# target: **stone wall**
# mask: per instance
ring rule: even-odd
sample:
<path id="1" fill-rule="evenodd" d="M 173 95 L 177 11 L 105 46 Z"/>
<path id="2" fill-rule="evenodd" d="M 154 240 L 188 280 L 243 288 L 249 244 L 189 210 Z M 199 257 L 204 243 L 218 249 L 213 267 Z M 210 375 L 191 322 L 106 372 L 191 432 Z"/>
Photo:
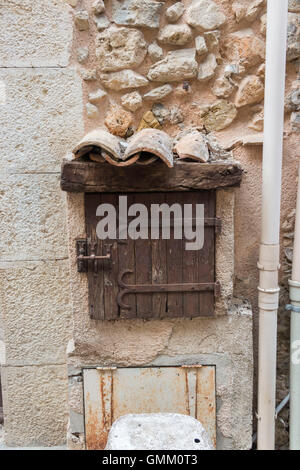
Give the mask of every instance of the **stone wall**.
<path id="1" fill-rule="evenodd" d="M 83 325 L 82 336 L 90 334 L 86 309 L 80 310 L 74 290 L 77 275 L 72 256 L 69 262 L 66 210 L 67 205 L 69 226 L 84 208 L 79 196 L 68 196 L 68 205 L 58 186 L 61 160 L 88 130 L 105 126 L 113 133 L 127 137 L 140 127 L 151 125 L 163 129 L 173 137 L 183 130 L 195 127 L 204 133 L 212 132 L 223 145 L 262 132 L 265 26 L 265 2 L 261 0 L 170 1 L 131 0 L 42 0 L 35 2 L 28 0 L 2 0 L 0 8 L 0 60 L 1 156 L 0 187 L 1 235 L 0 274 L 1 332 L 0 337 L 6 440 L 8 445 L 59 445 L 65 442 L 68 416 L 66 357 L 67 344 L 71 364 L 82 344 L 74 342 L 74 331 Z M 222 448 L 245 448 L 251 445 L 251 425 L 249 401 L 251 397 L 251 314 L 242 315 L 231 305 L 228 316 L 220 317 L 215 327 L 209 326 L 205 320 L 196 320 L 198 332 L 187 351 L 183 341 L 194 332 L 183 322 L 157 324 L 150 322 L 147 327 L 147 354 L 140 360 L 136 355 L 135 340 L 145 340 L 143 323 L 136 325 L 134 340 L 127 325 L 120 326 L 121 334 L 127 334 L 128 345 L 116 362 L 127 365 L 126 357 L 137 357 L 136 363 L 160 363 L 192 358 L 205 361 L 203 354 L 214 354 L 215 362 L 223 356 L 228 371 L 241 371 L 243 382 L 220 377 L 218 396 L 220 440 Z M 234 235 L 235 249 L 234 293 L 237 298 L 250 300 L 254 313 L 254 328 L 257 333 L 257 261 L 260 230 L 261 166 L 261 147 L 237 146 L 233 155 L 246 169 L 242 185 L 236 192 Z M 282 222 L 287 220 L 292 224 L 291 212 L 295 205 L 297 164 L 299 159 L 299 11 L 299 0 L 290 0 L 283 180 Z M 280 318 L 279 384 L 278 400 L 287 392 L 287 316 L 282 314 Z M 102 325 L 99 337 L 102 358 L 113 361 L 104 339 L 110 336 L 116 345 L 119 337 L 108 325 Z M 221 338 L 222 326 L 229 342 L 213 347 L 214 338 Z M 286 447 L 286 428 L 279 436 L 278 445 Z M 282 256 L 291 256 L 285 241 Z M 233 403 L 239 395 L 243 397 L 235 409 Z M 211 335 L 199 336 L 205 326 Z M 86 235 L 79 224 L 76 233 Z M 282 276 L 282 285 L 286 286 L 287 276 Z M 228 398 L 232 385 L 236 389 Z M 258 347 L 255 333 L 254 350 Z"/>
<path id="2" fill-rule="evenodd" d="M 44 0 L 33 2 L 25 0 L 9 1 L 3 0 L 0 7 L 0 97 L 1 119 L 0 131 L 1 161 L 0 181 L 1 243 L 0 267 L 1 329 L 4 335 L 0 338 L 5 344 L 5 351 L 1 346 L 2 378 L 6 443 L 10 445 L 35 446 L 49 446 L 60 445 L 65 442 L 68 416 L 67 404 L 66 353 L 71 317 L 69 291 L 69 273 L 65 210 L 65 195 L 60 191 L 59 184 L 61 159 L 83 133 L 81 81 L 75 69 L 70 66 L 70 57 L 72 45 L 72 18 L 69 6 L 60 1 Z"/>

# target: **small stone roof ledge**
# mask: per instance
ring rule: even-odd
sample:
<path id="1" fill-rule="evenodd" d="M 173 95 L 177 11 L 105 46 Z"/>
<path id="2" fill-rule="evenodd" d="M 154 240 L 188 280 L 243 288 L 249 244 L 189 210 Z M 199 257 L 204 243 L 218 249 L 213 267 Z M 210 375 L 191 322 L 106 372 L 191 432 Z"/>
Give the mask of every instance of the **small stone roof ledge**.
<path id="1" fill-rule="evenodd" d="M 165 132 L 155 129 L 144 129 L 136 133 L 128 141 L 116 137 L 102 129 L 96 129 L 84 137 L 75 147 L 72 154 L 68 155 L 63 161 L 61 175 L 61 189 L 70 192 L 142 192 L 181 191 L 223 188 L 237 186 L 241 183 L 243 171 L 240 164 L 232 159 L 232 155 L 220 147 L 215 138 L 207 136 L 196 130 L 187 131 L 177 137 L 174 142 Z"/>

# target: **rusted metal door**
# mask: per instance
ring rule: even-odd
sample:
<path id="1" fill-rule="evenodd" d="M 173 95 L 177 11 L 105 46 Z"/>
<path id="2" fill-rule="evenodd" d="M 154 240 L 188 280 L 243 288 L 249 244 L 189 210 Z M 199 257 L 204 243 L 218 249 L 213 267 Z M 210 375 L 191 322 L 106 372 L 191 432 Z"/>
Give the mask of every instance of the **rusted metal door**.
<path id="1" fill-rule="evenodd" d="M 101 240 L 97 237 L 96 229 L 99 219 L 96 215 L 97 207 L 101 204 L 112 204 L 119 212 L 119 194 L 85 194 L 86 228 L 87 240 L 78 241 L 78 254 L 82 255 L 79 264 L 79 271 L 88 271 L 90 317 L 97 320 L 114 320 L 120 318 L 162 318 L 214 316 L 214 302 L 220 286 L 215 279 L 215 231 L 221 226 L 215 216 L 215 191 L 200 191 L 183 193 L 141 193 L 127 194 L 128 207 L 134 204 L 144 204 L 150 210 L 151 204 L 178 204 L 183 208 L 183 204 L 190 204 L 194 207 L 198 204 L 204 204 L 204 247 L 197 251 L 186 251 L 186 238 L 175 239 L 174 232 L 175 220 L 170 229 L 171 234 L 170 239 L 163 239 L 160 232 L 160 238 L 151 240 L 151 220 L 147 226 L 149 233 L 148 239 L 111 239 Z"/>
<path id="2" fill-rule="evenodd" d="M 113 422 L 120 417 L 127 414 L 156 413 L 160 412 L 171 413 L 178 413 L 192 416 L 200 421 L 208 433 L 214 445 L 216 446 L 216 404 L 215 381 L 215 366 L 184 366 L 179 367 L 129 368 L 111 369 L 107 368 L 89 369 L 84 369 L 84 400 L 86 445 L 89 450 L 105 448 L 109 431 Z"/>

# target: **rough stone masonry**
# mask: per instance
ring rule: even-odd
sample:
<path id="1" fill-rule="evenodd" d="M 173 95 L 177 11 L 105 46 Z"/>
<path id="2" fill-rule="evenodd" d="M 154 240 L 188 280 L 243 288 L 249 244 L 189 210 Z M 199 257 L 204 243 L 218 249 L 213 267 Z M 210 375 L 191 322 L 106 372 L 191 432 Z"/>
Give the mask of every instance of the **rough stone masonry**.
<path id="1" fill-rule="evenodd" d="M 236 147 L 233 156 L 241 162 L 245 170 L 243 185 L 236 191 L 235 204 L 231 191 L 218 193 L 217 211 L 230 220 L 222 242 L 219 266 L 231 299 L 233 290 L 236 301 L 220 308 L 222 314 L 215 320 L 159 322 L 96 326 L 89 321 L 87 307 L 87 287 L 75 268 L 74 237 L 85 237 L 83 195 L 68 195 L 67 202 L 59 187 L 59 173 L 62 159 L 86 132 L 101 126 L 126 138 L 142 126 L 158 125 L 172 137 L 193 128 L 212 138 L 217 138 L 225 148 L 228 141 L 259 135 L 263 130 L 263 106 L 266 6 L 265 0 L 186 0 L 182 1 L 126 0 L 41 0 L 37 2 L 24 0 L 14 2 L 2 1 L 0 20 L 0 63 L 1 151 L 0 194 L 1 199 L 0 312 L 0 344 L 6 444 L 14 446 L 52 446 L 65 444 L 70 418 L 69 447 L 84 448 L 84 432 L 82 422 L 82 379 L 77 364 L 176 365 L 190 360 L 216 364 L 221 372 L 217 385 L 218 413 L 218 444 L 220 448 L 250 448 L 252 439 L 252 324 L 251 309 L 245 299 L 250 300 L 254 315 L 254 353 L 257 345 L 257 261 L 260 226 L 260 197 L 261 147 L 249 145 Z M 282 219 L 287 227 L 283 234 L 284 270 L 281 284 L 286 288 L 293 232 L 294 184 L 299 155 L 300 9 L 299 0 L 289 0 L 289 6 Z M 280 351 L 278 401 L 287 393 L 287 319 L 282 315 L 279 326 Z M 283 421 L 277 420 L 277 447 L 285 448 L 287 440 L 288 414 Z M 70 403 L 67 394 L 67 361 L 70 368 Z"/>

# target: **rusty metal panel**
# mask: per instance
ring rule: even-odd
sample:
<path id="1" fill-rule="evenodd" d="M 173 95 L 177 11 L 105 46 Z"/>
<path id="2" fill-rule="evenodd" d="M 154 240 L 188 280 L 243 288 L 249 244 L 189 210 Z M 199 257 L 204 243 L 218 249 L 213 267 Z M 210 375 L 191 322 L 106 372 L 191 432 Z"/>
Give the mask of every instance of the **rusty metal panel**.
<path id="1" fill-rule="evenodd" d="M 109 430 L 112 424 L 112 407 L 111 402 L 112 398 L 113 376 L 113 370 L 86 369 L 83 376 L 84 380 L 84 394 L 85 416 L 85 423 L 86 443 L 87 449 L 104 449 L 105 447 Z"/>
<path id="2" fill-rule="evenodd" d="M 109 429 L 114 421 L 125 414 L 134 413 L 151 413 L 164 412 L 186 414 L 198 419 L 204 426 L 209 434 L 214 445 L 216 445 L 216 407 L 215 384 L 215 366 L 194 366 L 172 367 L 133 368 L 107 369 L 103 368 L 93 369 L 84 369 L 84 398 L 86 443 L 87 449 L 105 449 Z"/>

